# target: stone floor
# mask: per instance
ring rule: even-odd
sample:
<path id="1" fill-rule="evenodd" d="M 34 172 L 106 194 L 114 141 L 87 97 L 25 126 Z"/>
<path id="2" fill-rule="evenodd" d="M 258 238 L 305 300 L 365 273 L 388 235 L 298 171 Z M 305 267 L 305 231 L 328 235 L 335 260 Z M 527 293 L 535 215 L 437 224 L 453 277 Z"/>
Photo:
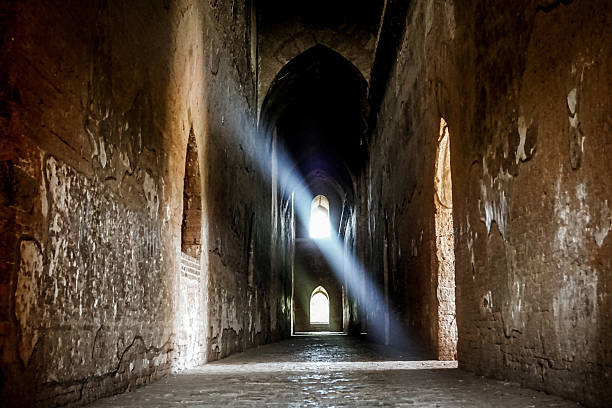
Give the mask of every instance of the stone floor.
<path id="1" fill-rule="evenodd" d="M 294 337 L 286 341 L 251 350 L 168 378 L 128 393 L 98 401 L 92 407 L 131 407 L 220 406 L 232 407 L 247 406 L 288 406 L 292 407 L 333 406 L 488 407 L 575 407 L 579 404 L 542 393 L 522 388 L 512 384 L 482 378 L 458 369 L 456 362 L 444 362 L 419 359 L 414 353 L 403 353 L 345 336 L 332 335 Z"/>

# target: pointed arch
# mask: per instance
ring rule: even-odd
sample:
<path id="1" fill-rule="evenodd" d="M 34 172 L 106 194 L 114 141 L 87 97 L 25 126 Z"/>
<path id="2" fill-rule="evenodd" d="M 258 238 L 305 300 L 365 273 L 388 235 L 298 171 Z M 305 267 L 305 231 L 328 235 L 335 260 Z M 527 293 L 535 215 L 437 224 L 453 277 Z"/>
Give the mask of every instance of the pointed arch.
<path id="1" fill-rule="evenodd" d="M 190 131 L 186 151 L 183 196 L 183 215 L 181 233 L 181 248 L 182 252 L 196 259 L 200 259 L 201 249 L 202 209 L 201 188 L 201 183 L 197 141 L 192 127 Z"/>
<path id="2" fill-rule="evenodd" d="M 337 181 L 346 193 L 351 194 L 354 188 L 356 170 L 363 162 L 365 150 L 362 138 L 365 133 L 368 113 L 367 90 L 367 82 L 358 68 L 342 55 L 323 45 L 315 45 L 294 58 L 281 69 L 273 81 L 264 99 L 259 121 L 260 133 L 270 139 L 269 144 L 282 147 L 291 159 L 293 168 L 285 168 L 285 175 L 297 170 L 303 177 L 317 170 L 326 172 L 328 176 Z M 328 130 L 333 133 L 333 137 L 312 137 L 309 141 L 297 132 L 289 131 L 296 115 L 303 119 L 316 117 L 325 122 Z"/>
<path id="3" fill-rule="evenodd" d="M 330 301 L 328 293 L 323 286 L 317 286 L 313 291 L 310 298 L 310 324 L 329 324 L 330 320 Z"/>
<path id="4" fill-rule="evenodd" d="M 263 100 L 259 123 L 261 128 L 267 130 L 269 126 L 273 125 L 283 111 L 282 107 L 289 104 L 311 90 L 313 85 L 320 81 L 331 82 L 336 86 L 347 88 L 351 97 L 358 101 L 362 110 L 367 111 L 367 82 L 359 69 L 346 58 L 337 52 L 323 45 L 317 44 L 296 56 L 285 65 L 276 75 L 270 85 Z"/>

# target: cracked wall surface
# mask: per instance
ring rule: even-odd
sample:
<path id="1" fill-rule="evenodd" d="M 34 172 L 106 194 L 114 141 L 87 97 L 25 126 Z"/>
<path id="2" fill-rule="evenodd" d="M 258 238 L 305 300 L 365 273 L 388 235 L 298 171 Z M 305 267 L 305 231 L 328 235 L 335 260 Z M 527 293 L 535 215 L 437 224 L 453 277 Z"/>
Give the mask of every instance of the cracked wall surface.
<path id="1" fill-rule="evenodd" d="M 411 339 L 434 357 L 453 358 L 442 350 L 454 329 L 450 301 L 456 294 L 459 365 L 465 369 L 576 399 L 590 406 L 605 406 L 612 398 L 612 302 L 611 180 L 612 11 L 605 0 L 529 0 L 491 4 L 478 0 L 391 0 L 383 2 L 303 2 L 298 12 L 278 1 L 31 1 L 2 2 L 0 11 L 0 145 L 0 389 L 2 401 L 14 406 L 75 406 L 100 398 L 289 334 L 296 227 L 293 199 L 279 189 L 274 139 L 257 131 L 258 114 L 269 88 L 286 63 L 317 44 L 339 53 L 364 76 L 370 106 L 360 114 L 373 127 L 353 140 L 368 151 L 368 163 L 356 163 L 355 202 L 343 207 L 339 230 L 346 254 L 356 253 L 371 276 L 351 276 L 348 264 L 336 283 L 344 285 L 343 330 L 348 332 L 384 330 L 376 340 L 403 347 Z M 440 117 L 448 122 L 453 197 L 437 195 L 435 179 Z M 454 245 L 456 289 L 449 276 L 436 273 L 448 262 Z M 453 207 L 453 220 L 436 226 L 435 214 Z M 192 216 L 200 218 L 201 226 L 181 227 Z M 310 55 L 334 59 L 317 47 Z M 200 181 L 184 174 L 197 166 Z M 194 246 L 182 255 L 184 237 Z M 321 61 L 309 61 L 315 72 Z M 185 218 L 184 208 L 197 210 Z"/>
<path id="2" fill-rule="evenodd" d="M 610 279 L 612 250 L 610 238 L 610 108 L 612 47 L 606 39 L 610 37 L 610 8 L 606 2 L 539 2 L 507 3 L 491 9 L 482 2 L 416 1 L 409 8 L 404 37 L 394 65 L 370 143 L 369 186 L 365 192 L 370 238 L 363 249 L 382 282 L 384 236 L 393 248 L 390 264 L 397 266 L 401 284 L 393 296 L 399 307 L 405 306 L 404 324 L 435 352 L 436 277 L 430 260 L 435 256 L 432 201 L 437 128 L 440 115 L 447 120 L 450 132 L 457 290 L 458 356 L 460 366 L 481 374 L 514 381 L 581 401 L 591 406 L 605 406 L 609 399 L 612 374 Z"/>
<path id="3" fill-rule="evenodd" d="M 256 131 L 256 76 L 251 66 L 250 41 L 251 24 L 249 2 L 239 2 L 233 5 L 213 1 L 209 6 L 210 25 L 206 29 L 210 58 L 207 70 L 212 75 L 206 90 L 209 101 L 207 109 L 208 119 L 206 126 L 207 138 L 202 168 L 206 178 L 203 194 L 206 205 L 207 217 L 211 221 L 208 225 L 208 326 L 207 359 L 218 359 L 251 346 L 279 339 L 290 333 L 290 310 L 286 307 L 290 292 L 288 284 L 291 275 L 281 272 L 271 260 L 277 250 L 271 244 L 271 231 L 273 227 L 270 212 L 271 195 L 269 180 L 269 141 Z"/>
<path id="4" fill-rule="evenodd" d="M 0 337 L 2 400 L 14 406 L 38 406 L 77 405 L 161 378 L 171 371 L 184 369 L 289 334 L 289 309 L 280 307 L 288 295 L 272 291 L 279 276 L 269 274 L 269 194 L 253 154 L 261 149 L 255 130 L 255 82 L 242 41 L 249 19 L 244 9 L 214 2 L 182 2 L 30 2 L 11 2 L 2 5 L 2 59 L 11 63 L 2 65 L 0 163 Z M 192 251 L 192 269 L 181 268 L 181 226 L 183 219 L 183 195 L 187 142 L 191 132 L 198 150 L 188 158 L 199 161 L 202 231 L 189 230 L 192 239 L 200 233 L 202 252 Z"/>
<path id="5" fill-rule="evenodd" d="M 164 210 L 170 203 L 166 189 L 173 185 L 167 156 L 172 156 L 165 133 L 165 96 L 157 93 L 168 81 L 161 69 L 146 68 L 146 58 L 158 58 L 161 67 L 170 65 L 166 47 L 143 46 L 135 53 L 134 48 L 155 34 L 142 21 L 157 20 L 164 22 L 158 35 L 170 34 L 171 12 L 141 4 L 130 11 L 114 3 L 83 4 L 11 3 L 6 11 L 11 14 L 2 39 L 9 53 L 7 75 L 8 108 L 2 130 L 2 203 L 3 243 L 2 286 L 8 302 L 2 305 L 2 400 L 16 406 L 50 406 L 79 404 L 159 378 L 169 372 L 172 363 L 174 270 L 169 217 Z M 133 25 L 130 38 L 118 38 L 125 25 Z"/>

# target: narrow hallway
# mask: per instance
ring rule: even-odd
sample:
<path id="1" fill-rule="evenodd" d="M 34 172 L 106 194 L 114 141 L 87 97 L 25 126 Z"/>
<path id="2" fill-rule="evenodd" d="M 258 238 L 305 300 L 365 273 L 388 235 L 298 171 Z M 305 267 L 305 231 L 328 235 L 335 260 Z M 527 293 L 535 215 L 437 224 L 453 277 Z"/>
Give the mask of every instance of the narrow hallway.
<path id="1" fill-rule="evenodd" d="M 254 348 L 213 363 L 207 364 L 127 393 L 98 401 L 91 407 L 136 407 L 215 406 L 233 407 L 246 406 L 352 406 L 481 407 L 574 407 L 579 404 L 539 392 L 519 387 L 515 384 L 483 378 L 459 369 L 455 361 L 422 360 L 416 351 L 401 351 L 367 342 L 359 338 L 342 335 L 298 336 L 276 343 Z"/>
<path id="2" fill-rule="evenodd" d="M 561 406 L 610 407 L 612 388 L 612 0 L 533 0 L 494 2 L 483 0 L 0 0 L 0 408 L 219 406 L 413 406 L 534 407 Z"/>

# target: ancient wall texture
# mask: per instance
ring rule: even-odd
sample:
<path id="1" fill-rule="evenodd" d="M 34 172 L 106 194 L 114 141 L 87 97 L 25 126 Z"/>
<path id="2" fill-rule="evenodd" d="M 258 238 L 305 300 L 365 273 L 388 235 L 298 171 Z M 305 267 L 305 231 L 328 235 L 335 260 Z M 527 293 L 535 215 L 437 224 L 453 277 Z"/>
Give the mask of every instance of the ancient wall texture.
<path id="1" fill-rule="evenodd" d="M 3 197 L 2 220 L 2 262 L 3 308 L 2 358 L 3 398 L 16 406 L 68 404 L 85 401 L 163 376 L 171 367 L 174 274 L 174 252 L 167 208 L 173 205 L 168 193 L 173 187 L 173 176 L 167 155 L 175 154 L 169 135 L 168 73 L 173 59 L 164 38 L 172 36 L 172 13 L 162 7 L 148 7 L 144 1 L 129 10 L 116 3 L 80 3 L 14 2 L 8 12 L 12 13 L 2 41 L 8 52 L 8 115 L 2 138 Z"/>
<path id="2" fill-rule="evenodd" d="M 276 247 L 271 246 L 270 187 L 269 172 L 270 142 L 256 132 L 256 77 L 251 65 L 250 33 L 252 29 L 248 2 L 239 2 L 233 5 L 222 2 L 210 2 L 210 24 L 205 31 L 209 42 L 210 61 L 207 69 L 211 76 L 207 89 L 207 141 L 205 147 L 203 170 L 206 179 L 203 194 L 207 202 L 209 271 L 208 303 L 209 315 L 209 338 L 207 353 L 209 359 L 219 358 L 252 345 L 272 341 L 290 333 L 290 276 L 271 266 L 271 250 L 276 256 Z"/>
<path id="3" fill-rule="evenodd" d="M 405 33 L 373 130 L 365 205 L 371 239 L 363 250 L 370 257 L 370 267 L 380 275 L 385 239 L 390 248 L 391 279 L 400 281 L 392 295 L 397 307 L 411 310 L 404 321 L 407 330 L 418 333 L 433 353 L 437 352 L 436 313 L 440 295 L 435 274 L 434 169 L 440 118 L 447 120 L 450 132 L 457 289 L 458 356 L 461 367 L 486 375 L 508 379 L 601 407 L 611 400 L 610 385 L 612 378 L 611 300 L 610 293 L 612 262 L 610 174 L 612 67 L 612 15 L 607 1 L 576 1 L 568 2 L 540 1 L 506 2 L 493 7 L 480 1 L 457 2 L 436 0 L 411 2 Z"/>
<path id="4" fill-rule="evenodd" d="M 269 269 L 269 196 L 250 153 L 259 151 L 255 130 L 255 83 L 242 41 L 249 24 L 245 10 L 216 2 L 31 1 L 2 3 L 2 47 L 0 127 L 0 335 L 2 400 L 17 406 L 49 406 L 79 404 L 162 377 L 172 370 L 192 366 L 289 332 L 289 309 L 274 308 L 286 298 L 272 296 Z M 196 139 L 202 187 L 202 252 L 199 270 L 181 271 L 181 231 L 186 150 L 190 130 Z M 247 284 L 249 268 L 255 280 Z M 196 304 L 184 302 L 184 298 L 197 299 Z"/>

